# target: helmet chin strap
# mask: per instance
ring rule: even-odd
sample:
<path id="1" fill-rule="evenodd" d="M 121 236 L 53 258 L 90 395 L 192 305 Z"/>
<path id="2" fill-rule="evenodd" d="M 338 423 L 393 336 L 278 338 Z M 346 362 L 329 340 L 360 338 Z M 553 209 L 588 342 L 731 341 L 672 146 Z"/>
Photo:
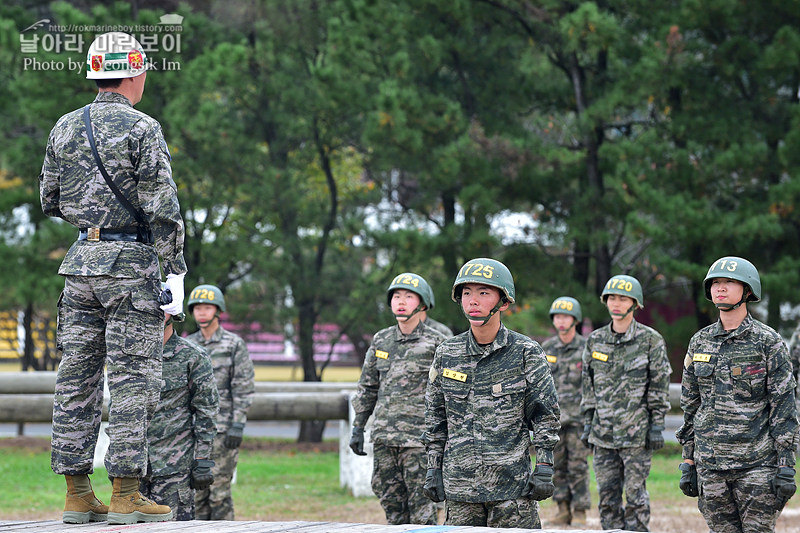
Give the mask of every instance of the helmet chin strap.
<path id="1" fill-rule="evenodd" d="M 623 319 L 633 312 L 637 306 L 637 303 L 635 303 L 624 313 L 619 313 L 609 312 L 612 317 L 614 318 Z"/>
<path id="2" fill-rule="evenodd" d="M 727 312 L 732 311 L 739 308 L 742 304 L 746 303 L 747 299 L 750 295 L 749 291 L 745 291 L 742 296 L 740 300 L 736 304 L 718 303 L 714 305 L 722 312 Z"/>
<path id="3" fill-rule="evenodd" d="M 408 315 L 400 314 L 393 314 L 395 318 L 404 318 L 407 320 L 406 321 L 416 314 L 424 310 L 425 309 L 424 305 L 420 304 L 409 314 Z"/>
<path id="4" fill-rule="evenodd" d="M 199 327 L 201 328 L 205 328 L 209 326 L 213 323 L 215 319 L 218 319 L 220 315 L 219 313 L 215 313 L 215 314 L 212 319 L 205 321 L 197 321 Z"/>
<path id="5" fill-rule="evenodd" d="M 578 321 L 577 319 L 573 317 L 573 321 L 571 325 L 563 331 L 566 333 L 577 326 Z"/>
<path id="6" fill-rule="evenodd" d="M 477 317 L 469 315 L 466 311 L 463 310 L 463 305 L 461 305 L 461 298 L 458 298 L 459 305 L 461 306 L 462 312 L 467 319 L 471 321 L 481 321 L 481 326 L 486 324 L 492 317 L 506 302 L 505 298 L 501 298 L 496 305 L 492 308 L 487 316 L 481 317 Z"/>

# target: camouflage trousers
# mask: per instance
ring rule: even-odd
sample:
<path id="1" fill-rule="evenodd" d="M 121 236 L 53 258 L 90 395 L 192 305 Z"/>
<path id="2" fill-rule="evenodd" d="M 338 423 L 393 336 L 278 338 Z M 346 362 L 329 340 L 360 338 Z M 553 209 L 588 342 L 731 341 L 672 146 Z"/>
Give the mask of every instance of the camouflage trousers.
<path id="1" fill-rule="evenodd" d="M 699 491 L 698 507 L 712 533 L 774 533 L 780 511 L 776 510 L 776 498 L 770 487 L 770 479 L 775 476 L 776 467 L 758 467 L 725 471 L 704 469 L 697 467 Z"/>
<path id="2" fill-rule="evenodd" d="M 212 447 L 211 459 L 215 461 L 215 466 L 211 469 L 215 480 L 209 488 L 195 491 L 196 520 L 234 520 L 234 508 L 231 484 L 238 460 L 238 449 L 229 449 L 224 446 L 226 433 L 222 432 L 215 436 Z"/>
<path id="3" fill-rule="evenodd" d="M 159 290 L 159 282 L 155 279 L 67 276 L 58 305 L 57 343 L 63 352 L 55 386 L 52 431 L 51 467 L 55 473 L 70 475 L 92 473 L 93 457 L 101 421 L 105 368 L 107 372 L 110 397 L 108 435 L 111 441 L 104 461 L 109 477 L 143 477 L 147 467 L 147 427 L 159 401 L 164 315 L 155 299 Z"/>
<path id="4" fill-rule="evenodd" d="M 642 447 L 613 449 L 594 447 L 594 467 L 598 488 L 600 521 L 602 529 L 620 529 L 634 531 L 649 531 L 650 507 L 649 494 L 646 488 L 646 481 L 651 468 L 652 452 Z M 622 498 L 623 488 L 626 496 L 626 505 L 623 506 Z"/>
<path id="5" fill-rule="evenodd" d="M 390 525 L 403 524 L 426 524 L 435 525 L 437 521 L 436 504 L 426 497 L 422 492 L 427 468 L 427 457 L 424 447 L 393 447 L 381 442 L 373 442 L 373 471 L 371 481 L 372 490 L 378 497 Z"/>
<path id="6" fill-rule="evenodd" d="M 526 498 L 519 499 L 477 503 L 461 502 L 447 500 L 445 525 L 503 528 L 541 529 L 538 501 Z"/>
<path id="7" fill-rule="evenodd" d="M 170 476 L 146 478 L 140 481 L 140 491 L 142 495 L 160 504 L 169 506 L 173 513 L 173 520 L 184 521 L 195 519 L 195 512 L 194 489 L 190 488 L 190 473 L 179 473 Z"/>
<path id="8" fill-rule="evenodd" d="M 589 489 L 590 479 L 587 457 L 590 451 L 579 438 L 583 427 L 573 424 L 562 425 L 559 435 L 560 439 L 554 450 L 554 473 L 553 480 L 555 487 L 553 498 L 555 502 L 569 502 L 572 510 L 588 510 L 591 506 Z"/>

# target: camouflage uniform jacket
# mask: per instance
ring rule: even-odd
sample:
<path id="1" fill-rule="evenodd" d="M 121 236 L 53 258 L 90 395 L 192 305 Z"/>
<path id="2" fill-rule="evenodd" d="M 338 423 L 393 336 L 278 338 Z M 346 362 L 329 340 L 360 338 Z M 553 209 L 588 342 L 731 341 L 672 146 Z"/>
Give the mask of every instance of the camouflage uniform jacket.
<path id="1" fill-rule="evenodd" d="M 800 381 L 800 325 L 798 325 L 791 336 L 788 346 L 793 370 L 792 372 L 796 382 Z M 800 391 L 796 391 L 796 393 Z"/>
<path id="2" fill-rule="evenodd" d="M 684 448 L 683 457 L 694 460 L 708 470 L 723 470 L 776 465 L 794 465 L 798 433 L 798 423 L 794 392 L 795 382 L 792 376 L 787 347 L 776 331 L 748 315 L 735 331 L 725 331 L 719 321 L 698 331 L 691 339 L 684 364 L 682 380 L 681 407 L 684 412 L 684 423 L 675 435 Z"/>
<path id="3" fill-rule="evenodd" d="M 224 329 L 220 326 L 208 340 L 204 338 L 201 331 L 190 334 L 187 338 L 205 348 L 211 357 L 219 398 L 219 413 L 217 419 L 217 433 L 226 433 L 233 422 L 246 423 L 247 412 L 253 400 L 254 390 L 254 368 L 246 345 L 243 339 L 237 335 Z"/>
<path id="4" fill-rule="evenodd" d="M 155 246 L 137 242 L 105 241 L 95 242 L 77 241 L 70 247 L 58 272 L 63 275 L 94 276 L 106 275 L 123 278 L 160 278 L 158 255 L 163 259 L 165 272 L 179 274 L 187 271 L 183 255 L 184 227 L 170 165 L 170 156 L 158 121 L 134 109 L 127 98 L 118 93 L 100 92 L 91 107 L 91 116 L 98 152 L 111 178 L 135 208 L 141 208 L 154 236 Z M 41 204 L 45 215 L 61 218 L 80 229 L 95 227 L 119 230 L 136 231 L 136 221 L 114 195 L 98 169 L 88 142 L 81 108 L 61 117 L 50 133 L 43 166 L 39 179 Z"/>
<path id="5" fill-rule="evenodd" d="M 428 326 L 442 333 L 447 337 L 451 337 L 454 335 L 452 330 L 447 326 L 442 323 L 435 320 L 429 317 L 427 317 L 424 323 Z"/>
<path id="6" fill-rule="evenodd" d="M 366 355 L 353 404 L 355 412 L 354 426 L 364 427 L 370 415 L 374 413 L 371 435 L 373 441 L 379 441 L 391 446 L 406 447 L 423 447 L 421 435 L 425 420 L 425 392 L 429 372 L 435 350 L 447 336 L 421 322 L 409 335 L 403 334 L 397 325 L 383 329 L 375 334 Z"/>
<path id="7" fill-rule="evenodd" d="M 473 503 L 519 499 L 531 473 L 530 442 L 537 448 L 537 462 L 552 463 L 554 448 L 559 439 L 560 415 L 554 383 L 540 345 L 526 336 L 507 329 L 503 324 L 491 345 L 479 346 L 470 330 L 445 340 L 436 351 L 426 393 L 426 432 L 424 436 L 428 457 L 428 468 L 442 468 L 446 499 Z"/>
<path id="8" fill-rule="evenodd" d="M 664 425 L 665 416 L 669 406 L 669 378 L 671 371 L 664 340 L 656 330 L 633 320 L 626 332 L 620 335 L 613 331 L 611 322 L 589 334 L 583 354 L 582 383 L 582 401 L 581 406 L 585 423 L 591 424 L 590 443 L 604 448 L 615 449 L 645 446 L 650 425 Z"/>
<path id="9" fill-rule="evenodd" d="M 181 473 L 190 473 L 194 458 L 210 458 L 213 439 L 216 433 L 216 422 L 219 400 L 210 358 L 202 348 L 192 342 L 173 334 L 164 345 L 160 397 L 158 406 L 148 428 L 149 463 L 152 475 L 160 477 Z"/>
<path id="10" fill-rule="evenodd" d="M 581 379 L 582 360 L 583 352 L 586 342 L 586 337 L 576 333 L 572 340 L 567 344 L 563 343 L 557 335 L 545 340 L 542 344 L 555 384 L 558 395 L 558 402 L 561 414 L 560 420 L 562 427 L 570 424 L 582 426 L 583 422 L 581 411 L 582 386 Z"/>

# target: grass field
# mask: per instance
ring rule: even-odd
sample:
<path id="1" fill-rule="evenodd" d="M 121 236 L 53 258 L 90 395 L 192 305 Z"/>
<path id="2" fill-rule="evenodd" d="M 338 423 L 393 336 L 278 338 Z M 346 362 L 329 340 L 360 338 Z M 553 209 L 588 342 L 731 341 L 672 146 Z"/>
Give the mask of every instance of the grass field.
<path id="1" fill-rule="evenodd" d="M 288 521 L 296 520 L 374 523 L 386 523 L 383 512 L 376 498 L 355 498 L 339 486 L 338 442 L 329 441 L 319 444 L 300 444 L 284 440 L 266 439 L 245 439 L 240 457 L 237 480 L 233 490 L 237 520 Z M 0 520 L 22 520 L 26 519 L 59 520 L 63 506 L 65 485 L 62 478 L 53 474 L 49 466 L 49 441 L 45 438 L 26 438 L 0 439 L 3 459 L 0 463 L 0 476 L 5 487 L 14 487 L 14 491 L 6 491 L 0 501 Z M 684 497 L 677 488 L 679 455 L 675 446 L 670 446 L 666 453 L 659 452 L 654 458 L 652 471 L 648 480 L 652 508 L 651 531 L 665 533 L 698 533 L 709 531 L 696 508 L 696 500 Z M 800 532 L 800 498 L 794 497 L 778 521 L 777 533 Z M 98 469 L 92 476 L 97 494 L 106 503 L 110 498 L 110 486 L 104 469 Z M 540 505 L 544 528 L 557 529 L 547 522 L 556 514 L 556 505 L 550 499 Z M 596 508 L 597 496 L 595 483 L 592 478 L 592 509 L 589 514 L 589 528 L 600 529 Z"/>

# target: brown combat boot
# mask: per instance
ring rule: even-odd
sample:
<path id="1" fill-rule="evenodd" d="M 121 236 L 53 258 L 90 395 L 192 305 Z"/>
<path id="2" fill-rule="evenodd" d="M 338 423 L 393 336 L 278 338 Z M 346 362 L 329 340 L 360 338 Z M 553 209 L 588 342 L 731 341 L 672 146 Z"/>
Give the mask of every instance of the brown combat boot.
<path id="1" fill-rule="evenodd" d="M 80 524 L 91 522 L 106 521 L 109 507 L 103 504 L 94 494 L 87 474 L 73 476 L 65 475 L 67 487 L 66 500 L 64 510 L 62 514 L 62 520 L 65 523 Z"/>
<path id="2" fill-rule="evenodd" d="M 554 524 L 559 524 L 568 525 L 571 523 L 572 515 L 571 515 L 569 502 L 564 501 L 560 501 L 558 504 L 559 511 L 553 521 Z"/>
<path id="3" fill-rule="evenodd" d="M 158 522 L 171 520 L 173 515 L 170 507 L 158 504 L 142 496 L 138 491 L 139 481 L 135 478 L 114 478 L 110 505 L 108 509 L 108 524 L 133 524 L 139 522 Z"/>
<path id="4" fill-rule="evenodd" d="M 586 526 L 586 510 L 573 510 L 572 516 L 571 525 L 576 526 Z"/>

